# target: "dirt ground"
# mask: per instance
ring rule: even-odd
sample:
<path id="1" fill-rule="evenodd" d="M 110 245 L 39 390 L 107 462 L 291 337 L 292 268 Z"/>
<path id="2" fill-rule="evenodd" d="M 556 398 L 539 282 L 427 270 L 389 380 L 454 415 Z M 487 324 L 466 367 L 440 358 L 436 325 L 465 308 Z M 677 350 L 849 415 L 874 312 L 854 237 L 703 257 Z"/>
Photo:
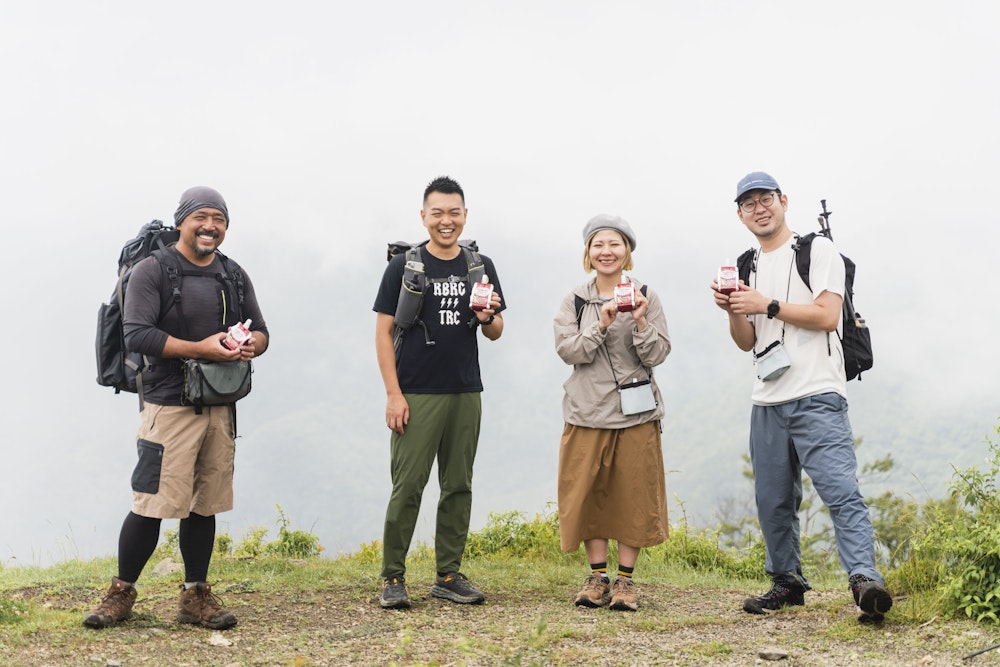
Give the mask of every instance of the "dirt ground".
<path id="1" fill-rule="evenodd" d="M 376 590 L 325 590 L 295 595 L 248 593 L 216 587 L 223 601 L 240 619 L 238 627 L 222 632 L 175 624 L 175 597 L 143 598 L 141 588 L 133 619 L 117 627 L 98 631 L 85 628 L 78 622 L 95 602 L 93 590 L 70 589 L 53 592 L 22 588 L 10 596 L 64 612 L 62 621 L 28 635 L 0 626 L 0 664 L 42 666 L 218 665 L 224 667 L 259 665 L 757 665 L 768 664 L 761 651 L 777 649 L 775 664 L 813 666 L 1000 665 L 1000 649 L 964 661 L 962 657 L 1000 641 L 996 629 L 968 622 L 935 620 L 919 625 L 888 617 L 880 626 L 860 626 L 847 591 L 809 592 L 806 606 L 763 616 L 748 615 L 740 609 L 745 590 L 689 590 L 653 585 L 640 586 L 641 610 L 633 613 L 575 608 L 569 600 L 574 591 L 567 589 L 565 599 L 544 598 L 530 590 L 489 592 L 484 605 L 462 606 L 428 596 L 427 588 L 411 583 L 411 610 L 383 610 L 378 606 Z"/>

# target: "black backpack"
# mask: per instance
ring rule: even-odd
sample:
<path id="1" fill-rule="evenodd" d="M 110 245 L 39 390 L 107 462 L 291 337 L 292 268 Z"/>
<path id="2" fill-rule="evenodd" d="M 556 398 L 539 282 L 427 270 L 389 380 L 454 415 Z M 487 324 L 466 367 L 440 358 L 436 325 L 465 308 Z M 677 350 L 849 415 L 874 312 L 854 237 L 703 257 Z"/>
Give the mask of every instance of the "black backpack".
<path id="1" fill-rule="evenodd" d="M 395 256 L 405 253 L 404 272 L 394 319 L 395 328 L 393 337 L 394 347 L 398 358 L 401 342 L 407 331 L 415 326 L 421 327 L 424 332 L 425 344 L 429 347 L 435 344 L 420 316 L 427 287 L 427 281 L 420 258 L 420 247 L 426 245 L 427 241 L 416 243 L 397 241 L 388 244 L 387 261 L 391 261 Z M 468 284 L 471 292 L 472 285 L 481 281 L 485 273 L 485 266 L 474 240 L 460 240 L 459 244 L 468 266 Z M 472 328 L 478 325 L 478 320 L 474 315 L 467 325 Z"/>
<path id="2" fill-rule="evenodd" d="M 855 263 L 841 253 L 845 266 L 845 287 L 842 312 L 842 322 L 843 336 L 841 340 L 845 364 L 846 380 L 861 379 L 861 373 L 873 367 L 873 351 L 870 334 L 864 318 L 855 309 L 853 299 L 853 285 L 856 268 Z M 809 271 L 811 259 L 811 243 L 818 234 L 832 240 L 828 219 L 832 212 L 826 210 L 826 200 L 821 200 L 823 211 L 819 216 L 821 231 L 810 233 L 803 237 L 798 237 L 793 247 L 795 254 L 797 272 L 806 286 L 811 289 L 809 278 Z M 744 283 L 749 284 L 749 276 L 752 270 L 757 249 L 751 248 L 739 256 L 737 263 L 739 277 Z"/>
<path id="3" fill-rule="evenodd" d="M 138 235 L 123 246 L 118 261 L 118 277 L 114 291 L 108 301 L 99 307 L 96 339 L 97 383 L 102 386 L 113 387 L 116 394 L 122 391 L 139 394 L 140 406 L 142 401 L 142 373 L 150 361 L 139 353 L 126 351 L 124 341 L 122 317 L 126 290 L 133 267 L 148 256 L 155 256 L 163 270 L 171 289 L 161 307 L 161 317 L 174 305 L 180 303 L 182 268 L 174 254 L 166 250 L 179 239 L 179 233 L 174 227 L 166 226 L 158 219 L 141 226 Z M 237 297 L 236 307 L 238 318 L 241 322 L 244 302 L 244 281 L 242 269 L 233 261 L 216 251 L 222 261 L 225 279 L 233 284 Z"/>

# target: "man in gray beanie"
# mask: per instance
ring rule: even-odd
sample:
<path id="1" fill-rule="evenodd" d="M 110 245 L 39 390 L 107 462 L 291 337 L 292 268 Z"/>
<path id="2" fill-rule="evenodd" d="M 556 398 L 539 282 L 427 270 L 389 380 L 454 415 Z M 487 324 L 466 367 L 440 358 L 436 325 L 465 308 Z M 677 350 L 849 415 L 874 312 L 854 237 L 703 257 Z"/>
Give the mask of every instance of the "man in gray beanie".
<path id="1" fill-rule="evenodd" d="M 229 215 L 225 201 L 219 192 L 209 187 L 203 186 L 195 186 L 185 191 L 181 196 L 179 204 L 174 216 L 175 225 L 179 228 L 184 219 L 196 210 L 204 207 L 216 209 L 224 216 L 227 229 L 229 222 Z"/>
<path id="2" fill-rule="evenodd" d="M 268 349 L 269 334 L 250 279 L 240 266 L 217 251 L 230 225 L 227 203 L 215 189 L 198 186 L 183 192 L 174 219 L 180 237 L 177 243 L 137 263 L 131 273 L 124 299 L 123 322 L 125 344 L 130 351 L 143 354 L 146 364 L 142 371 L 141 422 L 137 438 L 138 462 L 132 475 L 133 505 L 122 526 L 118 547 L 118 572 L 101 603 L 83 620 L 87 627 L 104 628 L 129 618 L 137 595 L 135 583 L 157 545 L 162 518 L 179 518 L 179 545 L 185 568 L 185 582 L 181 587 L 177 621 L 219 630 L 235 626 L 237 619 L 211 591 L 207 576 L 215 538 L 215 514 L 233 509 L 235 403 L 193 406 L 186 395 L 183 359 L 194 359 L 212 362 L 248 362 Z M 250 320 L 250 338 L 233 350 L 223 344 L 229 327 Z"/>

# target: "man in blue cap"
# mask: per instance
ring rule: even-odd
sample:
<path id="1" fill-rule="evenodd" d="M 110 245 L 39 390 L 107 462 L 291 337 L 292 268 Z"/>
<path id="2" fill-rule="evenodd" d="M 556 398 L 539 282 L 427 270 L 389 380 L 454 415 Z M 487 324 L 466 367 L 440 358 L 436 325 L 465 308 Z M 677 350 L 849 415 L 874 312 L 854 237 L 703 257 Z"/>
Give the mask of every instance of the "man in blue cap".
<path id="1" fill-rule="evenodd" d="M 893 602 L 876 567 L 872 523 L 858 484 L 854 441 L 847 413 L 846 380 L 840 334 L 846 264 L 829 239 L 818 235 L 811 243 L 809 286 L 799 277 L 795 259 L 797 236 L 785 223 L 788 199 L 774 178 L 764 172 L 751 172 L 738 182 L 735 200 L 739 219 L 758 240 L 748 281 L 739 283 L 739 289 L 726 296 L 712 283 L 715 303 L 728 314 L 730 333 L 740 350 L 753 351 L 758 373 L 752 395 L 750 450 L 759 520 L 766 546 L 766 570 L 773 580 L 771 591 L 744 601 L 744 611 L 760 614 L 786 606 L 804 604 L 804 592 L 811 588 L 801 569 L 798 509 L 803 495 L 801 474 L 805 470 L 830 513 L 841 562 L 863 622 L 880 622 Z"/>

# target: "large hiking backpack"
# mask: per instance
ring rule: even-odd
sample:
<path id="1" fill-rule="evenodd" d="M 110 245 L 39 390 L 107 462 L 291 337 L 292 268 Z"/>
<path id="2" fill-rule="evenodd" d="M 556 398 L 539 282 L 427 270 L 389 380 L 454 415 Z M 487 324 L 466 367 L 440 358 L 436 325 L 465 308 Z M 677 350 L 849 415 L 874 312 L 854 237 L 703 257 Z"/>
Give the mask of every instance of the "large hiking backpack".
<path id="1" fill-rule="evenodd" d="M 122 247 L 118 262 L 118 277 L 114 291 L 107 303 L 102 304 L 99 309 L 96 340 L 97 382 L 102 386 L 114 387 L 116 394 L 122 391 L 138 393 L 137 378 L 145 364 L 143 355 L 126 351 L 122 323 L 125 291 L 134 265 L 147 257 L 155 250 L 164 249 L 179 239 L 179 233 L 174 227 L 166 226 L 159 220 L 154 220 L 141 227 L 137 236 Z"/>
<path id="2" fill-rule="evenodd" d="M 873 350 L 869 330 L 863 317 L 855 309 L 853 299 L 853 288 L 856 266 L 852 260 L 841 253 L 845 266 L 845 286 L 842 311 L 842 325 L 843 335 L 840 339 L 844 356 L 846 380 L 861 379 L 861 373 L 873 367 Z M 826 200 L 820 200 L 824 211 L 819 215 L 820 231 L 810 233 L 802 237 L 797 237 L 793 247 L 797 272 L 806 286 L 811 289 L 809 277 L 812 241 L 819 235 L 832 239 L 828 220 L 831 212 L 826 210 Z M 757 249 L 751 248 L 739 256 L 737 263 L 739 277 L 744 283 L 749 284 L 749 274 L 755 269 L 754 265 Z"/>
<path id="3" fill-rule="evenodd" d="M 122 318 L 127 287 L 132 270 L 138 262 L 152 255 L 157 259 L 169 285 L 169 292 L 161 305 L 161 317 L 176 304 L 180 305 L 183 270 L 175 255 L 167 249 L 179 240 L 179 233 L 174 227 L 166 226 L 158 219 L 141 226 L 138 235 L 123 246 L 118 261 L 118 277 L 114 291 L 108 301 L 99 307 L 96 340 L 97 382 L 102 386 L 114 387 L 116 395 L 122 391 L 138 394 L 142 404 L 142 372 L 148 365 L 149 360 L 139 353 L 127 351 L 125 347 Z M 224 278 L 233 284 L 236 294 L 236 321 L 241 321 L 244 302 L 244 281 L 242 268 L 217 250 L 216 252 L 223 264 Z"/>
<path id="4" fill-rule="evenodd" d="M 426 326 L 420 317 L 428 282 L 420 256 L 420 249 L 427 241 L 416 243 L 397 241 L 388 244 L 387 261 L 391 261 L 395 256 L 405 253 L 404 271 L 394 321 L 395 326 L 393 338 L 394 348 L 398 357 L 401 344 L 406 332 L 416 326 L 423 328 L 425 343 L 429 348 L 436 343 L 431 339 Z M 467 278 L 470 290 L 475 283 L 481 281 L 485 273 L 485 266 L 475 240 L 460 240 L 459 245 L 466 260 L 468 271 Z M 468 325 L 472 329 L 478 324 L 478 319 L 473 316 Z"/>

